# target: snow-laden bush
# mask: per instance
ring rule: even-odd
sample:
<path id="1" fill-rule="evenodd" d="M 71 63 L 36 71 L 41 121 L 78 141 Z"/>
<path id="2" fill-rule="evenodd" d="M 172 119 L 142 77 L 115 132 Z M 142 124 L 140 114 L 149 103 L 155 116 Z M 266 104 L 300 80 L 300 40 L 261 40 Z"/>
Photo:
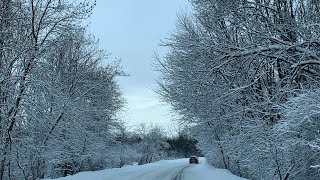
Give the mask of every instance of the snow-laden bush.
<path id="1" fill-rule="evenodd" d="M 319 169 L 320 161 L 320 140 L 319 142 L 320 134 L 320 90 L 318 89 L 316 90 L 310 90 L 296 97 L 291 98 L 288 102 L 283 105 L 284 117 L 280 122 L 280 123 L 277 127 L 279 133 L 278 135 L 279 141 L 283 141 L 281 146 L 289 161 L 288 173 L 293 174 L 294 177 L 298 179 L 319 179 L 320 177 Z"/>

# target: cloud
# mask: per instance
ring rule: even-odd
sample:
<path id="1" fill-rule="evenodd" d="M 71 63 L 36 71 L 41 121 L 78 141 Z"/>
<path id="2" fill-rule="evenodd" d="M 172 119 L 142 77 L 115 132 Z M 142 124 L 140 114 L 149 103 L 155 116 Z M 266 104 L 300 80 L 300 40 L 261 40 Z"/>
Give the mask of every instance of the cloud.
<path id="1" fill-rule="evenodd" d="M 128 107 L 131 111 L 138 110 L 145 110 L 159 106 L 163 106 L 163 105 L 157 98 L 149 96 L 135 95 L 126 95 L 125 98 L 126 99 L 128 103 Z"/>

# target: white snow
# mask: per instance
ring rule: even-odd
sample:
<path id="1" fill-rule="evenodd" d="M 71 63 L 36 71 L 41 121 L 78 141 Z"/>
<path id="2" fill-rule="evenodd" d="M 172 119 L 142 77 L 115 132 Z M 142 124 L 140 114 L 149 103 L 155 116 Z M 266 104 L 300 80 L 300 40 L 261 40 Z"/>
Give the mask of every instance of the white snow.
<path id="1" fill-rule="evenodd" d="M 135 165 L 126 166 L 121 168 L 108 169 L 99 171 L 91 172 L 83 172 L 70 176 L 62 178 L 54 179 L 57 180 L 246 180 L 236 176 L 231 173 L 227 170 L 214 168 L 214 167 L 207 165 L 204 158 L 200 158 L 200 164 L 188 164 L 188 158 L 183 159 L 171 160 L 162 160 L 157 162 L 139 166 Z"/>

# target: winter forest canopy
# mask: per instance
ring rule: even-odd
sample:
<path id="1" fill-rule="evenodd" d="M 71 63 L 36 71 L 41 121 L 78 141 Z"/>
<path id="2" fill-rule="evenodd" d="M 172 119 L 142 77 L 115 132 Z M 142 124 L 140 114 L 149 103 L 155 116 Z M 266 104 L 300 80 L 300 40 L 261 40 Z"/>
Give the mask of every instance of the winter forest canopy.
<path id="1" fill-rule="evenodd" d="M 82 22 L 89 18 L 95 5 L 95 1 L 85 0 L 0 0 L 0 176 L 0 180 L 9 179 L 36 179 L 61 177 L 84 171 L 99 170 L 105 168 L 118 167 L 135 162 L 142 164 L 165 158 L 184 157 L 203 154 L 212 165 L 229 170 L 236 175 L 250 179 L 277 179 L 281 180 L 298 179 L 320 179 L 320 0 L 189 0 L 192 11 L 179 14 L 175 31 L 161 43 L 169 50 L 165 57 L 156 57 L 157 70 L 161 72 L 158 92 L 180 117 L 179 121 L 185 128 L 175 137 L 167 137 L 160 127 L 141 125 L 135 132 L 129 131 L 117 115 L 125 105 L 125 100 L 120 92 L 116 78 L 124 75 L 119 62 L 107 61 L 108 56 L 104 50 L 100 49 L 98 42 Z"/>
<path id="2" fill-rule="evenodd" d="M 175 32 L 162 44 L 169 48 L 169 52 L 164 59 L 158 59 L 159 69 L 162 73 L 159 91 L 165 101 L 171 104 L 175 111 L 181 115 L 180 121 L 190 127 L 198 141 L 198 145 L 206 157 L 214 166 L 228 169 L 235 174 L 251 179 L 320 179 L 320 132 L 319 90 L 320 84 L 320 0 L 190 0 L 194 12 L 180 15 Z"/>

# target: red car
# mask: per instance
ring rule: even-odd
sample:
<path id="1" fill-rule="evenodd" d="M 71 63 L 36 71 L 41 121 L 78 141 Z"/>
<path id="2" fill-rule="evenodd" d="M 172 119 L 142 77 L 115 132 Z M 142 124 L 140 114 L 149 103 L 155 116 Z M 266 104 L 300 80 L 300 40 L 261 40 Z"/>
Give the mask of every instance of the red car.
<path id="1" fill-rule="evenodd" d="M 189 159 L 189 164 L 198 164 L 199 162 L 198 157 L 196 156 L 191 156 Z"/>

